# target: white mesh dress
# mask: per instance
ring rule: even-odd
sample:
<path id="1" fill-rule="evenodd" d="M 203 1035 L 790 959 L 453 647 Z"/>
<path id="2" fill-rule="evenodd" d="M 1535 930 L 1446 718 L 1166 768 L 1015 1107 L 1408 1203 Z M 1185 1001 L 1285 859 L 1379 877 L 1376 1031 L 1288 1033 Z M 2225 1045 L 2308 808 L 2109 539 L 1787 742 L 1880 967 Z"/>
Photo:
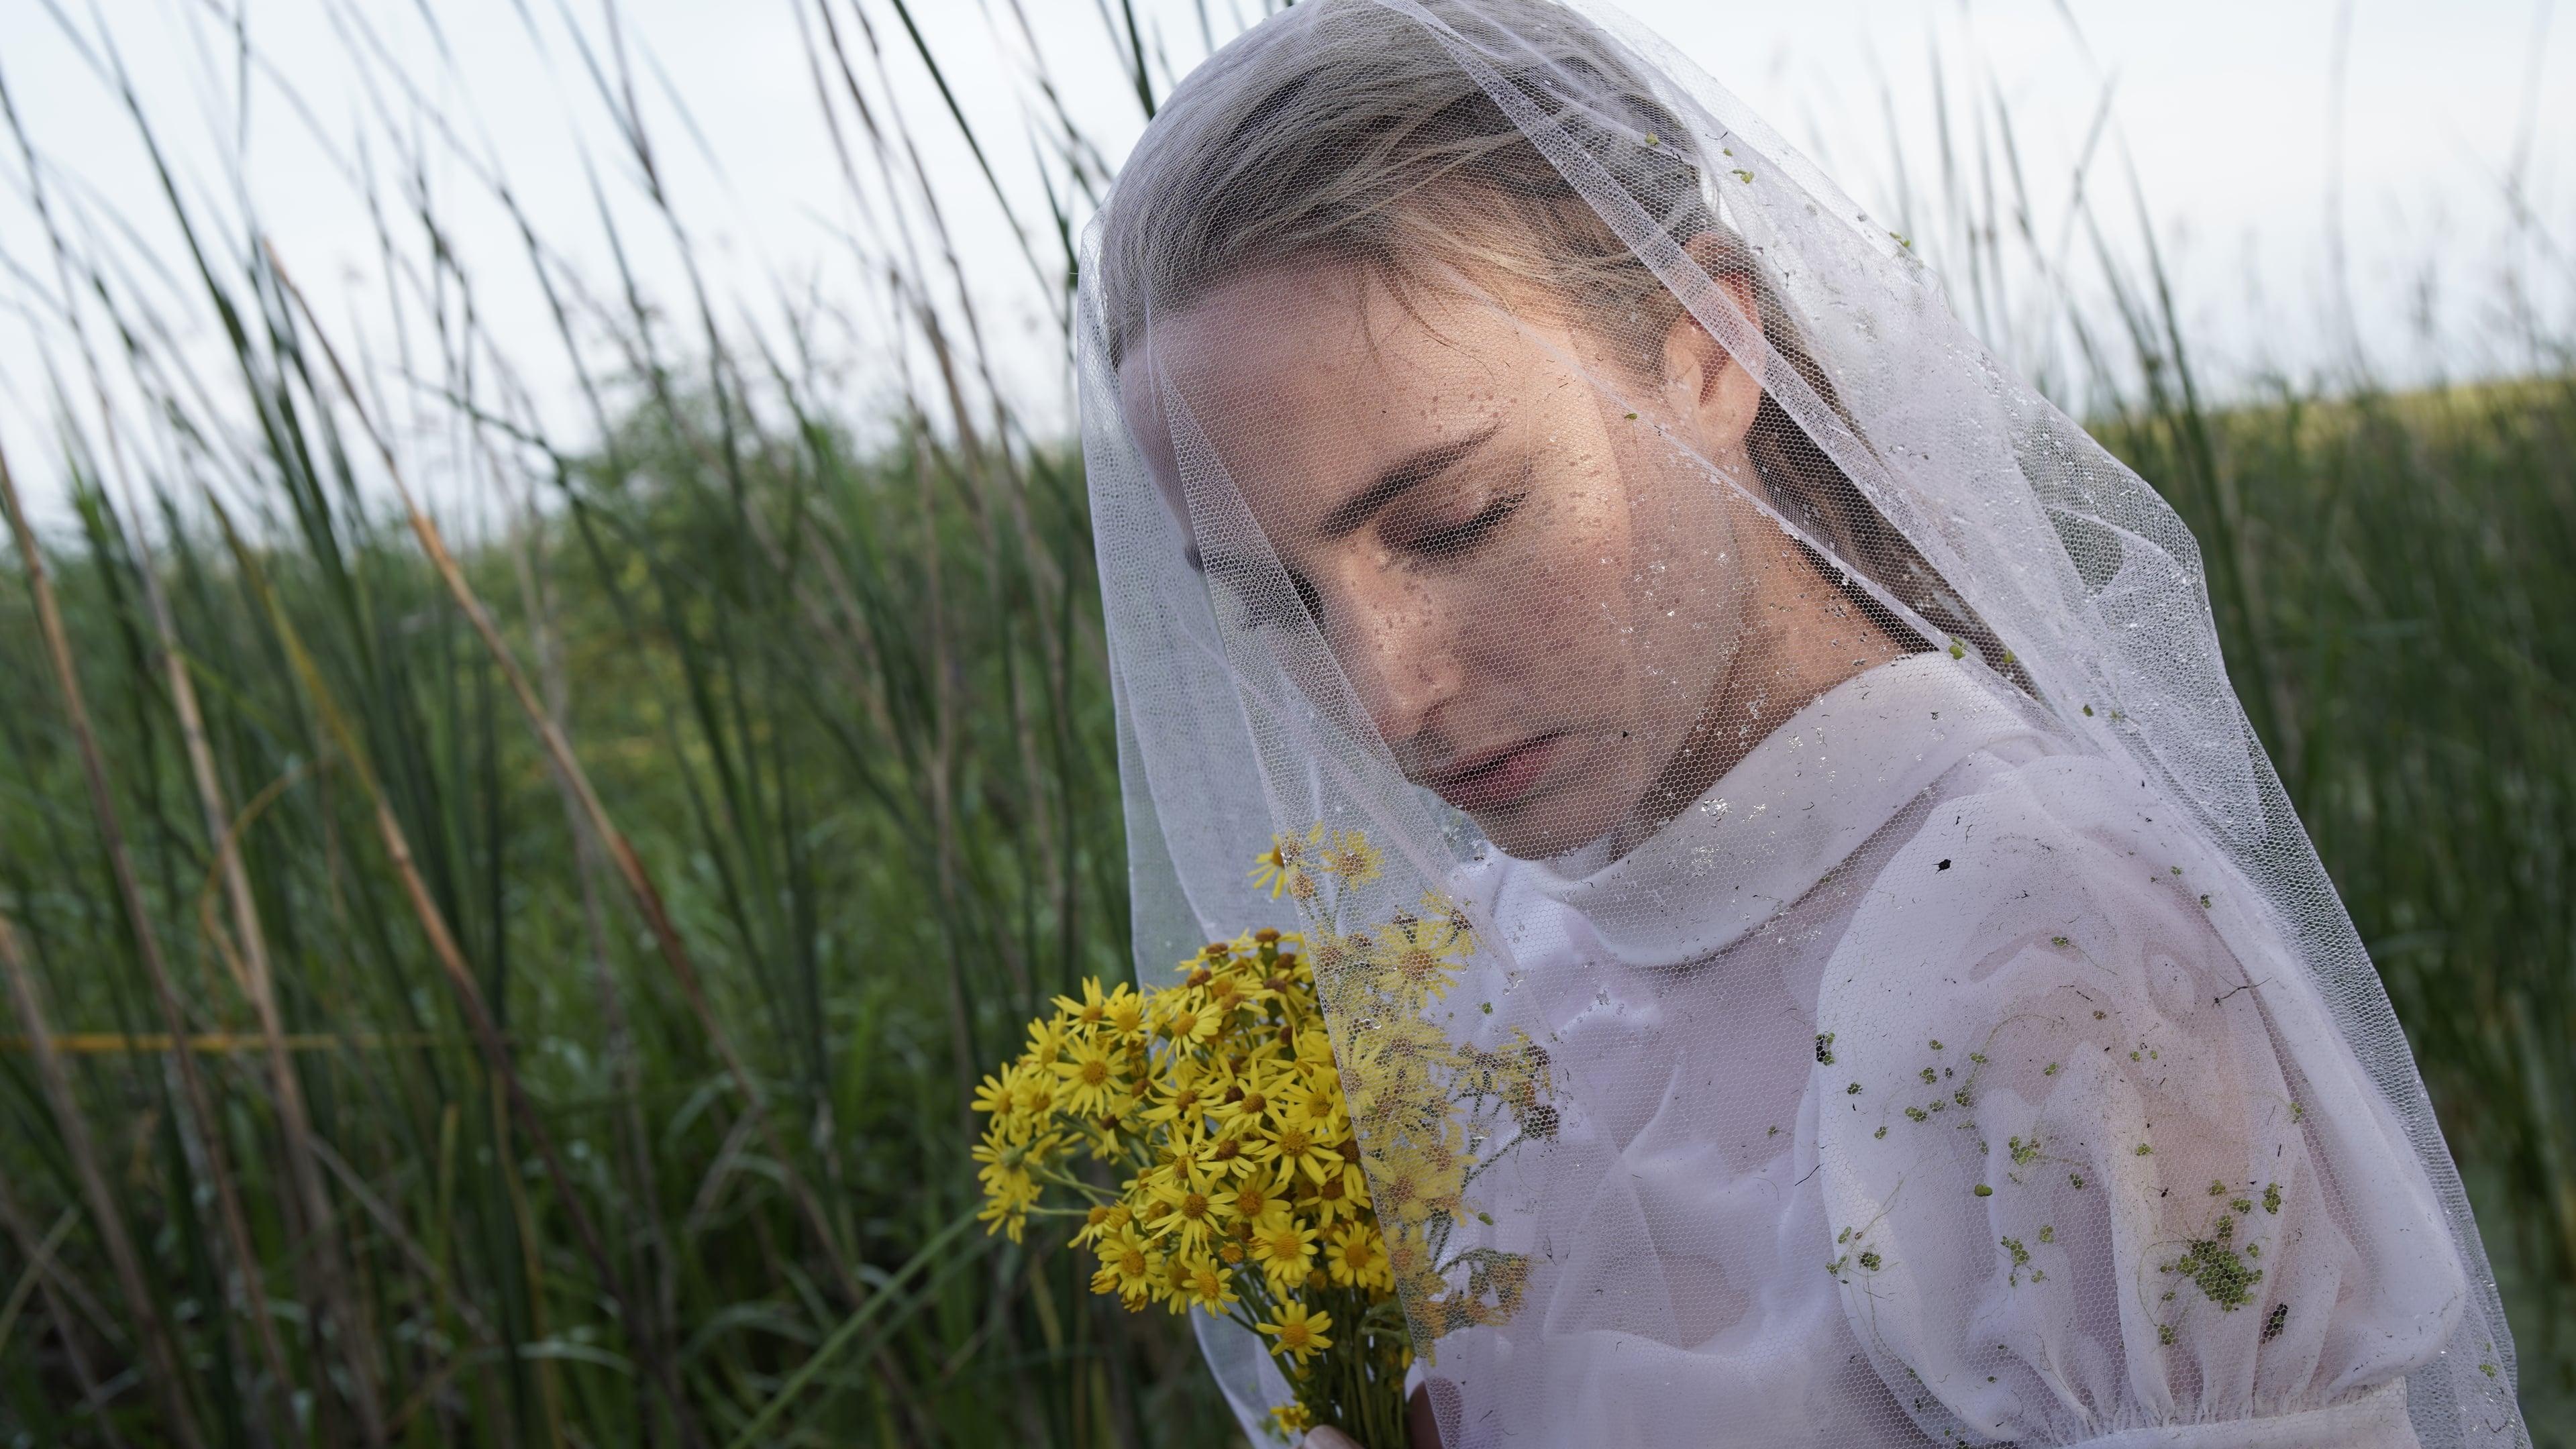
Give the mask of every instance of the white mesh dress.
<path id="1" fill-rule="evenodd" d="M 2468 1208 L 2384 992 L 2225 679 L 2191 537 L 2158 497 L 1965 333 L 1904 248 L 1700 73 L 1612 15 L 1532 0 L 1308 0 L 1230 44 L 1175 91 L 1115 185 L 1084 253 L 1080 339 L 1085 437 L 1117 695 L 1140 970 L 1158 982 L 1202 941 L 1266 925 L 1330 933 L 1246 875 L 1258 851 L 1358 831 L 1385 853 L 1363 914 L 1453 923 L 1457 979 L 1429 997 L 1376 990 L 1386 942 L 1316 956 L 1364 1164 L 1414 1313 L 1417 1367 L 1446 1445 L 2447 1445 L 2521 1443 L 2510 1346 Z M 1405 1210 L 1415 1143 L 1368 1086 L 1396 1027 L 1542 1064 L 1547 1106 L 1463 1143 L 1473 1189 Z M 1211 1318 L 1200 1336 L 1249 1427 L 1281 1388 L 1257 1341 Z M 1526 1265 L 1499 1301 L 1476 1264 Z"/>

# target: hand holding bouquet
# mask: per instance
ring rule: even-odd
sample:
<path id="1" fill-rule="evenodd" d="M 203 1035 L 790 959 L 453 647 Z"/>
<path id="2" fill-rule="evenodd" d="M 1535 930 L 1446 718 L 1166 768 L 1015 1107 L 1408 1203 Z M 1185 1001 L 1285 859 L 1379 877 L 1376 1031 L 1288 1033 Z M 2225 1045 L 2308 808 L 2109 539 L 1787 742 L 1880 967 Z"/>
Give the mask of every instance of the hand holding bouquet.
<path id="1" fill-rule="evenodd" d="M 1031 1216 L 1079 1219 L 1072 1239 L 1096 1257 L 1093 1291 L 1118 1296 L 1130 1308 L 1205 1309 L 1259 1333 L 1280 1360 L 1296 1401 L 1273 1412 L 1282 1433 L 1336 1425 L 1373 1447 L 1403 1443 L 1403 1377 L 1416 1343 L 1514 1311 L 1526 1276 L 1526 1259 L 1486 1247 L 1452 1248 L 1460 1221 L 1480 1217 L 1464 1196 L 1475 1175 L 1524 1138 L 1552 1133 L 1544 1051 L 1519 1034 L 1503 1049 L 1463 1049 L 1423 1013 L 1449 990 L 1474 939 L 1462 912 L 1437 898 L 1360 931 L 1340 928 L 1341 896 L 1378 876 L 1377 852 L 1355 831 L 1326 839 L 1321 830 L 1277 839 L 1254 874 L 1299 904 L 1308 932 L 1253 931 L 1179 963 L 1177 983 L 1147 992 L 1090 981 L 1029 1028 L 1029 1047 L 978 1090 L 975 1106 L 991 1118 L 977 1148 L 989 1227 L 1019 1241 Z M 1345 1031 L 1339 1058 L 1324 1018 L 1327 1004 Z"/>

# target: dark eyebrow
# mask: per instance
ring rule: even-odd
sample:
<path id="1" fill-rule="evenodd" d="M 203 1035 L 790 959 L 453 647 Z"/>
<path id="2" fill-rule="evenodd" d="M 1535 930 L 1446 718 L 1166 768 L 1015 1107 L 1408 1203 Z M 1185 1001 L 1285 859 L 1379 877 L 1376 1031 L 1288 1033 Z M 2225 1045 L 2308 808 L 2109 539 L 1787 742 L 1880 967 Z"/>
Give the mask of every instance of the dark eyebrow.
<path id="1" fill-rule="evenodd" d="M 1338 539 L 1351 533 L 1402 493 L 1432 479 L 1474 451 L 1495 435 L 1500 426 L 1498 421 L 1465 438 L 1423 449 L 1380 472 L 1372 482 L 1333 508 L 1320 522 L 1319 531 L 1325 539 Z"/>

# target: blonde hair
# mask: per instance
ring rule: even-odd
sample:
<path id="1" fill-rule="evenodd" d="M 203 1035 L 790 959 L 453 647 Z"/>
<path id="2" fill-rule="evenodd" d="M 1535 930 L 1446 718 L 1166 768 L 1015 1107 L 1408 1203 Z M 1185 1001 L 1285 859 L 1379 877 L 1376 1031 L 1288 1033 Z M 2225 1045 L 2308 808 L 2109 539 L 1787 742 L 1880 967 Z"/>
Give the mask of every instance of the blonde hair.
<path id="1" fill-rule="evenodd" d="M 1113 369 L 1156 312 L 1177 312 L 1229 277 L 1303 260 L 1328 259 L 1365 269 L 1399 290 L 1424 282 L 1428 263 L 1535 284 L 1609 341 L 1626 341 L 1639 370 L 1655 367 L 1684 304 L 1419 19 L 1373 0 L 1307 0 L 1224 48 L 1178 87 L 1117 178 L 1103 210 L 1093 280 Z M 1496 39 L 1488 53 L 1517 52 L 1502 77 L 1549 112 L 1666 237 L 1686 246 L 1713 278 L 1749 293 L 1767 343 L 1837 413 L 1836 393 L 1754 255 L 1709 204 L 1697 142 L 1609 36 L 1550 0 L 1426 0 L 1424 6 L 1471 41 Z M 1766 390 L 1744 445 L 1772 505 L 1835 555 L 1840 568 L 1864 573 L 1929 623 L 2003 664 L 1993 635 Z M 1845 584 L 1855 601 L 1898 640 L 1916 634 L 1866 591 Z"/>

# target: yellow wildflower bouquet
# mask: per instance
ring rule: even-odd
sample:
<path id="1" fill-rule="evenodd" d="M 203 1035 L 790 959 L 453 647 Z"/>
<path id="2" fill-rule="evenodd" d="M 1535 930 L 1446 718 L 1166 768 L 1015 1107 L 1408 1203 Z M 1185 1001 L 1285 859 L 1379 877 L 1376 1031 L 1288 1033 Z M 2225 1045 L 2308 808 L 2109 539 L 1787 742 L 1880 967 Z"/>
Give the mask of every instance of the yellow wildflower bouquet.
<path id="1" fill-rule="evenodd" d="M 1424 1013 L 1448 993 L 1475 941 L 1464 912 L 1436 895 L 1361 929 L 1340 922 L 1345 897 L 1381 876 L 1381 855 L 1360 833 L 1276 836 L 1254 878 L 1299 905 L 1306 932 L 1253 931 L 1179 962 L 1177 983 L 1145 992 L 1090 980 L 1028 1029 L 1029 1047 L 979 1088 L 974 1106 L 991 1118 L 977 1148 L 988 1229 L 1021 1240 L 1031 1215 L 1080 1220 L 1071 1237 L 1097 1260 L 1093 1291 L 1119 1296 L 1129 1308 L 1205 1309 L 1264 1337 L 1296 1395 L 1273 1415 L 1284 1437 L 1327 1423 L 1374 1447 L 1404 1443 L 1403 1377 L 1414 1347 L 1467 1324 L 1500 1321 L 1519 1306 L 1527 1259 L 1485 1246 L 1452 1246 L 1463 1222 L 1487 1220 L 1464 1195 L 1475 1175 L 1524 1138 L 1553 1134 L 1545 1052 L 1518 1032 L 1500 1049 L 1464 1049 Z M 1347 1028 L 1337 1059 L 1325 1007 Z"/>

